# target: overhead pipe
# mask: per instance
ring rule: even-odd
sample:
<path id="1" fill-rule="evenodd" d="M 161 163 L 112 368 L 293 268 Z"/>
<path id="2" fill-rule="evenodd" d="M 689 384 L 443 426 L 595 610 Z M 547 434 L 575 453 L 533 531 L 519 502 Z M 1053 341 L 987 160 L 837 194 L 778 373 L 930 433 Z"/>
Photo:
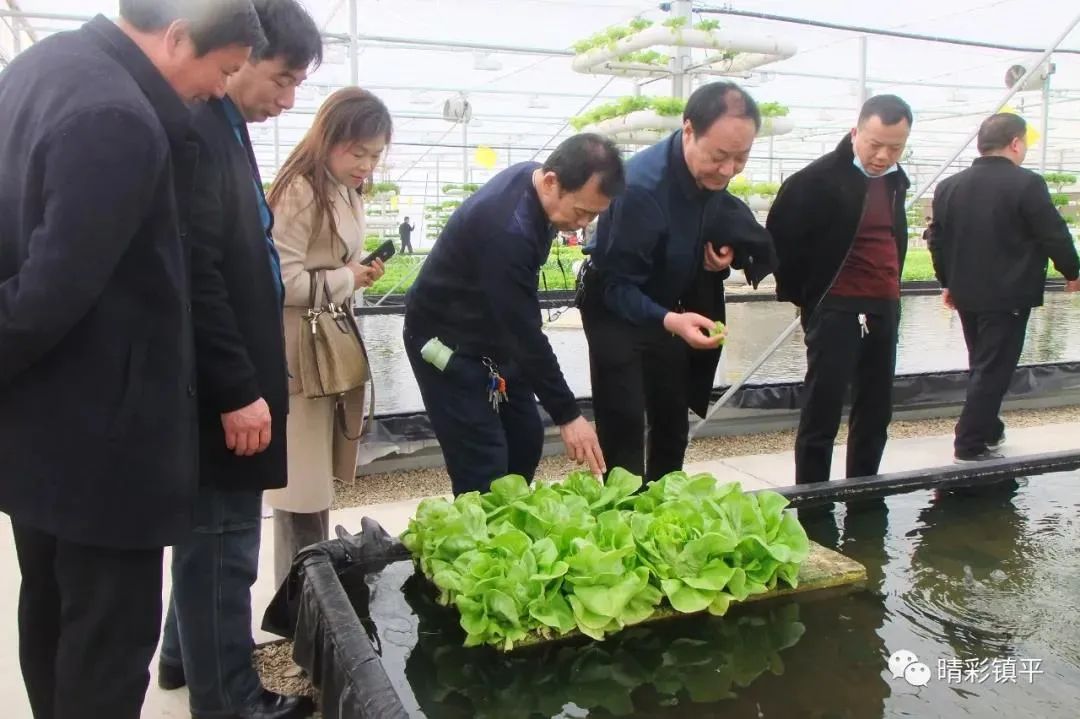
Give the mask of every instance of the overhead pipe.
<path id="1" fill-rule="evenodd" d="M 703 14 L 719 14 L 815 27 L 866 34 L 929 42 L 1026 53 L 1039 53 L 1042 48 L 1016 46 L 978 41 L 874 28 L 806 19 L 752 11 L 737 10 L 729 7 L 722 8 L 718 7 L 698 6 L 694 11 Z M 1080 54 L 1080 49 L 1067 49 L 1059 49 L 1060 53 Z M 671 3 L 661 3 L 662 10 Z"/>

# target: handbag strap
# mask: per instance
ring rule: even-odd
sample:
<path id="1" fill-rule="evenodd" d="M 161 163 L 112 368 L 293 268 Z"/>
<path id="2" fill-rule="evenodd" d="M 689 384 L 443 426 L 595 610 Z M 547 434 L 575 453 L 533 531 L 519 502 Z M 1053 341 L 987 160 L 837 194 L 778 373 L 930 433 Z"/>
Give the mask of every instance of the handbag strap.
<path id="1" fill-rule="evenodd" d="M 335 413 L 340 432 L 349 441 L 359 440 L 364 434 L 364 428 L 369 425 L 361 419 L 360 430 L 354 435 L 350 435 L 345 416 L 345 394 L 337 398 Z M 360 337 L 360 346 L 368 368 L 371 389 L 368 399 L 368 420 L 374 420 L 375 402 L 375 385 L 374 378 L 371 372 L 371 365 L 365 343 Z"/>
<path id="2" fill-rule="evenodd" d="M 329 284 L 326 279 L 326 270 L 319 270 L 310 273 L 309 308 L 316 310 L 325 307 L 333 303 L 333 299 L 329 288 Z M 317 298 L 321 293 L 325 301 L 321 305 L 317 303 Z"/>

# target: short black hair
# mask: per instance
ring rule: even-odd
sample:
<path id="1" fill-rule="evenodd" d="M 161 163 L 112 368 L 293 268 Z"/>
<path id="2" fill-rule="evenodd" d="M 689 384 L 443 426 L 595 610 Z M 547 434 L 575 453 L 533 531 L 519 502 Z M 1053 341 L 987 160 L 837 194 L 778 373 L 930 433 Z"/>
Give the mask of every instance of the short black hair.
<path id="1" fill-rule="evenodd" d="M 543 171 L 555 173 L 563 190 L 572 192 L 581 189 L 595 173 L 600 176 L 600 191 L 607 197 L 611 198 L 621 193 L 625 186 L 625 175 L 620 151 L 611 139 L 592 133 L 582 133 L 573 136 L 562 142 L 551 154 L 543 166 Z"/>
<path id="2" fill-rule="evenodd" d="M 979 129 L 977 141 L 977 148 L 981 155 L 1008 147 L 1016 139 L 1026 137 L 1027 129 L 1027 122 L 1018 115 L 1011 113 L 998 113 L 984 120 Z"/>
<path id="3" fill-rule="evenodd" d="M 185 20 L 190 23 L 192 40 L 200 56 L 219 49 L 236 45 L 252 48 L 253 52 L 260 52 L 266 41 L 258 16 L 251 0 L 119 0 L 120 16 L 141 32 L 153 32 L 164 30 L 177 20 Z"/>
<path id="4" fill-rule="evenodd" d="M 252 0 L 267 41 L 258 53 L 252 52 L 251 63 L 282 58 L 289 70 L 303 70 L 321 65 L 323 58 L 323 44 L 320 32 L 313 18 L 297 0 Z"/>
<path id="5" fill-rule="evenodd" d="M 877 116 L 885 126 L 892 126 L 906 120 L 910 127 L 913 123 L 913 114 L 909 105 L 901 98 L 895 95 L 887 94 L 870 97 L 863 105 L 859 115 L 858 122 L 859 126 L 872 117 Z"/>
<path id="6" fill-rule="evenodd" d="M 718 119 L 724 116 L 732 116 L 749 119 L 754 122 L 756 130 L 760 130 L 762 123 L 760 111 L 756 102 L 748 92 L 738 85 L 729 81 L 718 81 L 703 85 L 693 92 L 687 102 L 683 115 L 683 121 L 690 121 L 693 131 L 697 136 L 706 133 Z"/>

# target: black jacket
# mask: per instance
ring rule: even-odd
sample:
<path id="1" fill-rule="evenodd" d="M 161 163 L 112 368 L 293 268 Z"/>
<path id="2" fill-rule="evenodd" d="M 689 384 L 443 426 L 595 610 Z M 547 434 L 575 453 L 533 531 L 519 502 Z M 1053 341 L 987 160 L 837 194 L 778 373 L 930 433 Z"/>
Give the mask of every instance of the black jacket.
<path id="1" fill-rule="evenodd" d="M 782 185 L 768 216 L 767 227 L 773 238 L 779 262 L 775 272 L 778 300 L 790 302 L 801 308 L 805 318 L 811 314 L 835 282 L 853 244 L 861 221 L 867 195 L 868 179 L 853 163 L 854 153 L 850 136 L 846 136 L 835 149 L 789 177 Z M 901 276 L 908 245 L 905 197 L 910 183 L 903 169 L 886 176 L 894 207 L 894 229 Z"/>
<path id="2" fill-rule="evenodd" d="M 18 522 L 77 543 L 124 548 L 152 548 L 173 544 L 190 530 L 196 488 L 196 392 L 186 233 L 179 211 L 191 186 L 192 146 L 187 143 L 190 116 L 183 103 L 144 54 L 111 22 L 100 15 L 81 29 L 51 36 L 16 57 L 0 76 L 0 467 L 0 507 Z"/>
<path id="3" fill-rule="evenodd" d="M 743 201 L 727 192 L 717 192 L 709 199 L 704 213 L 703 226 L 703 238 L 717 249 L 727 246 L 734 250 L 732 269 L 742 270 L 748 282 L 756 288 L 762 279 L 771 273 L 776 263 L 775 251 L 769 232 L 759 224 L 752 211 Z M 688 390 L 689 408 L 702 418 L 706 415 L 723 347 L 709 351 L 693 350 L 687 347 L 689 354 Z M 688 311 L 698 313 L 715 320 L 726 321 L 724 280 L 729 275 L 728 271 L 713 273 L 701 268 L 691 288 L 683 298 L 683 306 Z"/>
<path id="4" fill-rule="evenodd" d="M 949 289 L 957 308 L 969 311 L 1007 311 L 1042 306 L 1048 257 L 1067 279 L 1075 280 L 1080 272 L 1080 262 L 1066 223 L 1053 204 L 1045 181 L 1038 174 L 1018 166 L 1005 157 L 983 157 L 975 160 L 971 167 L 941 182 L 936 189 L 933 204 L 933 219 L 929 241 L 936 274 L 941 286 Z"/>
<path id="5" fill-rule="evenodd" d="M 194 111 L 193 126 L 199 137 L 201 153 L 191 216 L 192 258 L 192 286 L 199 389 L 200 477 L 202 484 L 229 489 L 258 490 L 285 487 L 287 480 L 286 451 L 286 422 L 288 410 L 288 376 L 283 335 L 281 296 L 277 295 L 281 276 L 274 277 L 270 261 L 270 250 L 258 203 L 262 186 L 245 124 L 240 125 L 243 146 L 226 111 L 225 101 L 213 100 Z M 220 414 L 245 407 L 261 397 L 268 403 L 272 417 L 271 442 L 266 451 L 250 457 L 239 457 L 227 449 Z"/>

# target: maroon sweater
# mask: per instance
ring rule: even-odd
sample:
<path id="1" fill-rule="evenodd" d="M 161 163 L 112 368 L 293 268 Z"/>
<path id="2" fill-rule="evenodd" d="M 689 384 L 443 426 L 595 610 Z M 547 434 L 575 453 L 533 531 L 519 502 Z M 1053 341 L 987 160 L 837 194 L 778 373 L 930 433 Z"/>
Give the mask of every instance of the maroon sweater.
<path id="1" fill-rule="evenodd" d="M 894 212 L 892 196 L 885 177 L 869 179 L 865 211 L 852 248 L 829 294 L 831 297 L 882 300 L 900 300 L 899 263 L 893 225 Z"/>

